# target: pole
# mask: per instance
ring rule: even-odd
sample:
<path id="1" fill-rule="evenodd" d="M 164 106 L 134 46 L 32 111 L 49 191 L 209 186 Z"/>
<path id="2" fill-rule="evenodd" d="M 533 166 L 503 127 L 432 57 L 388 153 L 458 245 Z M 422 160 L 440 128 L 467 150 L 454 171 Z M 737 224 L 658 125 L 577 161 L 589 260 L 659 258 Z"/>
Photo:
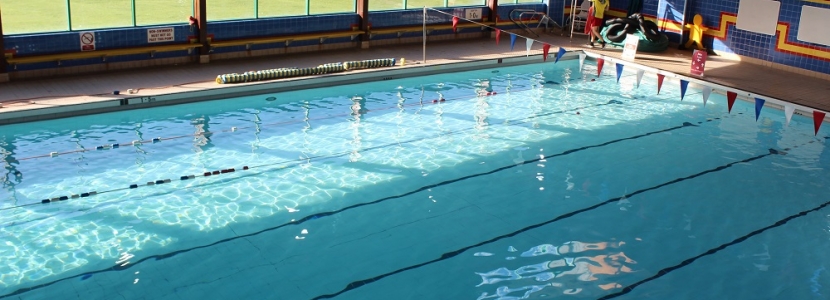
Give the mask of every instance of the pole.
<path id="1" fill-rule="evenodd" d="M 71 13 L 71 6 L 70 4 L 71 0 L 66 0 L 67 15 L 68 29 L 70 31 L 72 30 Z"/>
<path id="2" fill-rule="evenodd" d="M 3 29 L 2 18 L 2 11 L 0 8 L 0 51 L 3 51 L 2 56 L 0 56 L 0 75 L 7 73 L 7 70 L 8 64 L 6 60 L 5 54 L 4 41 Z M 2 82 L 5 76 L 0 76 L 0 82 Z"/>
<path id="3" fill-rule="evenodd" d="M 259 0 L 254 0 L 254 15 L 255 19 L 258 19 L 259 17 L 258 12 L 259 12 L 258 8 L 258 4 Z"/>
<path id="4" fill-rule="evenodd" d="M 368 32 L 369 28 L 369 0 L 356 0 L 356 11 L 359 17 L 359 29 L 362 34 L 360 34 L 360 48 L 368 47 L 370 39 Z"/>
<path id="5" fill-rule="evenodd" d="M 132 26 L 135 27 L 136 25 L 136 5 L 135 0 L 131 0 L 131 4 L 132 22 Z"/>
<path id="6" fill-rule="evenodd" d="M 207 40 L 207 34 L 208 30 L 207 25 L 207 17 L 206 4 L 207 0 L 194 0 L 194 17 L 197 19 L 199 32 L 199 41 L 202 46 L 199 51 L 201 55 L 209 55 L 209 44 Z"/>
<path id="7" fill-rule="evenodd" d="M 427 33 L 426 26 L 427 8 L 428 7 L 424 6 L 423 11 L 423 52 L 422 57 L 423 65 L 426 66 L 426 51 Z"/>

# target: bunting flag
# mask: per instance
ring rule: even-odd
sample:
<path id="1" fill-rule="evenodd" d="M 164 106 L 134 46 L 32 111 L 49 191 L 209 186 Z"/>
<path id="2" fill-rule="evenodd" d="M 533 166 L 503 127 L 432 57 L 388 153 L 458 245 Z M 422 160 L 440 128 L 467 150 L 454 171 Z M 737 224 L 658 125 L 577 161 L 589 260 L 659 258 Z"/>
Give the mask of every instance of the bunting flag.
<path id="1" fill-rule="evenodd" d="M 622 73 L 623 73 L 624 65 L 619 63 L 616 63 L 617 81 L 617 83 L 619 83 Z"/>
<path id="2" fill-rule="evenodd" d="M 729 91 L 727 93 L 728 107 L 728 111 L 730 114 L 734 103 L 737 96 L 737 93 Z"/>
<path id="3" fill-rule="evenodd" d="M 511 51 L 513 51 L 516 39 L 516 35 L 511 33 L 510 35 L 511 41 L 511 48 L 510 46 Z"/>
<path id="4" fill-rule="evenodd" d="M 657 89 L 657 94 L 659 94 L 660 93 L 664 78 L 665 78 L 665 75 L 657 73 L 658 84 Z"/>
<path id="5" fill-rule="evenodd" d="M 681 97 L 681 102 L 684 98 L 688 87 L 689 82 L 681 79 L 680 81 Z"/>
<path id="6" fill-rule="evenodd" d="M 604 65 L 604 59 L 600 58 L 597 58 L 597 77 L 599 77 L 602 71 L 602 69 Z"/>
<path id="7" fill-rule="evenodd" d="M 555 61 L 555 63 L 559 61 L 559 59 L 565 55 L 566 54 L 566 50 L 564 48 L 560 47 L 557 55 Z"/>
<path id="8" fill-rule="evenodd" d="M 759 118 L 760 112 L 763 106 L 764 106 L 765 100 L 758 98 L 756 98 L 755 101 L 755 107 L 756 123 Z"/>
<path id="9" fill-rule="evenodd" d="M 704 86 L 703 91 L 702 89 L 703 102 L 704 106 L 705 106 L 711 93 L 713 89 L 712 88 L 708 86 Z"/>
<path id="10" fill-rule="evenodd" d="M 496 31 L 495 34 L 496 44 L 498 45 L 500 40 L 501 30 L 497 29 L 494 30 Z"/>
<path id="11" fill-rule="evenodd" d="M 822 124 L 825 117 L 825 113 L 823 112 L 817 111 L 813 111 L 813 117 L 815 134 L 816 136 L 819 129 Z"/>
<path id="12" fill-rule="evenodd" d="M 532 45 L 534 41 L 533 39 L 527 38 L 526 41 L 526 56 L 529 56 Z"/>
<path id="13" fill-rule="evenodd" d="M 644 70 L 638 70 L 636 76 L 636 85 L 638 89 L 643 77 L 644 73 Z"/>
<path id="14" fill-rule="evenodd" d="M 788 126 L 790 122 L 795 109 L 794 107 L 789 105 L 785 105 L 784 108 L 786 121 L 786 125 Z"/>
<path id="15" fill-rule="evenodd" d="M 457 27 L 459 20 L 460 19 L 456 16 L 453 16 L 452 20 L 452 24 L 453 32 L 457 32 Z"/>
<path id="16" fill-rule="evenodd" d="M 546 43 L 544 43 L 543 46 L 543 61 L 547 61 L 546 60 L 548 56 L 551 45 Z"/>
<path id="17" fill-rule="evenodd" d="M 580 53 L 579 56 L 579 70 L 582 71 L 584 63 L 585 60 L 587 55 L 583 53 Z"/>

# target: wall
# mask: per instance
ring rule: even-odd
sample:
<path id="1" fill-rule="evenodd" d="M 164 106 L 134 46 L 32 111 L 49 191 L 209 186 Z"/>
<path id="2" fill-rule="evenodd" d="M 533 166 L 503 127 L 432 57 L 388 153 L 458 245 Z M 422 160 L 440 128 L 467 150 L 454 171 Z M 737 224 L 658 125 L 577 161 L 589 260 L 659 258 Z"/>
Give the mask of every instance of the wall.
<path id="1" fill-rule="evenodd" d="M 826 8 L 830 8 L 830 0 L 814 0 L 815 2 L 795 0 L 780 0 L 780 12 L 778 18 L 776 35 L 769 35 L 737 29 L 735 23 L 740 0 L 703 1 L 697 0 L 690 0 L 691 14 L 702 14 L 704 25 L 710 29 L 705 36 L 705 46 L 714 50 L 719 53 L 740 55 L 765 61 L 826 74 L 830 74 L 830 46 L 807 43 L 797 40 L 798 30 L 828 30 L 828 28 L 811 28 L 803 29 L 799 28 L 799 22 L 801 11 L 803 5 Z"/>
<path id="2" fill-rule="evenodd" d="M 270 18 L 212 22 L 208 23 L 208 36 L 215 41 L 222 41 L 272 36 L 310 34 L 328 31 L 345 31 L 358 27 L 360 18 L 356 13 Z M 199 61 L 196 52 L 183 51 L 160 52 L 153 55 L 141 54 L 109 57 L 105 60 L 96 58 L 28 64 L 10 65 L 6 70 L 19 78 L 26 77 L 19 71 L 41 71 L 29 74 L 33 76 L 67 74 L 82 71 L 99 71 L 111 69 Z M 162 26 L 122 28 L 90 31 L 95 35 L 96 50 L 106 50 L 190 43 L 191 38 L 196 38 L 197 34 L 186 24 Z M 20 57 L 76 52 L 81 49 L 80 31 L 5 36 L 4 50 Z M 318 40 L 295 41 L 286 47 L 286 43 L 259 44 L 249 47 L 239 46 L 211 48 L 211 59 L 228 58 L 264 54 L 296 52 L 290 50 L 305 51 L 309 49 L 335 49 L 340 47 L 356 45 L 350 37 L 325 39 L 322 43 Z M 422 9 L 369 12 L 369 25 L 375 29 L 421 25 L 423 21 Z M 175 34 L 173 41 L 162 43 L 147 43 L 147 29 L 158 27 L 173 27 Z M 500 5 L 497 13 L 500 20 L 508 20 L 509 11 L 516 8 L 531 9 L 542 12 L 547 11 L 547 4 L 508 4 Z M 448 38 L 473 37 L 482 32 L 480 28 L 459 28 L 457 36 L 452 30 L 440 30 L 430 33 L 431 36 L 442 35 Z M 428 16 L 427 24 L 447 24 L 451 22 L 451 17 L 433 11 Z M 407 41 L 394 34 L 374 35 L 371 40 Z M 466 7 L 453 8 L 442 8 L 441 11 L 462 16 Z M 410 32 L 401 37 L 418 38 L 422 32 Z M 489 15 L 489 8 L 485 6 L 470 6 L 474 8 L 482 8 L 483 15 Z M 504 25 L 501 29 L 515 29 L 513 25 Z"/>

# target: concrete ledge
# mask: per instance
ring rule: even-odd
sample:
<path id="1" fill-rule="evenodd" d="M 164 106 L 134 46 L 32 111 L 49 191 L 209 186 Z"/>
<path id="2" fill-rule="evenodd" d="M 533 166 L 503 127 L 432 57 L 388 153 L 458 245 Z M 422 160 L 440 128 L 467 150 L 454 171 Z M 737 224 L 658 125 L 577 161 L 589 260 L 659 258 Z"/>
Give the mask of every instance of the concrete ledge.
<path id="1" fill-rule="evenodd" d="M 730 60 L 745 62 L 764 66 L 812 77 L 828 80 L 830 80 L 830 74 L 827 74 L 796 67 L 786 65 L 764 60 L 740 55 L 732 53 L 728 53 L 720 51 L 714 51 L 718 57 Z"/>

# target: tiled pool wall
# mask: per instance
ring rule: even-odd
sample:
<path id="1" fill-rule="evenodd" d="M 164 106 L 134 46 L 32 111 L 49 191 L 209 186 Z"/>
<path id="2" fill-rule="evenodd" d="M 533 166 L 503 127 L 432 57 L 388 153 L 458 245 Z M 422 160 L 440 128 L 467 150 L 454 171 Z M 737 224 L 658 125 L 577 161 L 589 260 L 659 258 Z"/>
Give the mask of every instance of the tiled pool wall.
<path id="1" fill-rule="evenodd" d="M 359 26 L 359 16 L 354 13 L 340 14 L 270 18 L 213 22 L 208 25 L 208 36 L 216 41 L 287 35 L 296 35 L 330 31 L 347 31 Z M 197 51 L 180 50 L 153 54 L 140 54 L 109 57 L 105 60 L 96 58 L 41 63 L 10 65 L 7 69 L 13 79 L 19 78 L 79 73 L 157 65 L 198 62 Z M 97 50 L 119 49 L 171 44 L 185 44 L 198 36 L 187 24 L 93 30 Z M 216 59 L 349 48 L 359 47 L 357 40 L 350 37 L 340 37 L 321 40 L 294 41 L 289 44 L 280 43 L 225 47 L 211 49 L 211 59 Z M 4 36 L 4 50 L 19 56 L 79 52 L 81 47 L 79 31 Z M 370 12 L 369 21 L 371 28 L 378 29 L 422 25 L 423 13 L 421 9 Z M 431 31 L 429 40 L 474 38 L 484 36 L 480 28 L 459 28 L 456 34 L 449 30 Z M 420 41 L 421 32 L 409 32 L 400 37 L 396 34 L 374 35 L 369 45 L 397 44 Z M 507 20 L 510 11 L 517 8 L 530 9 L 546 13 L 548 6 L 543 3 L 533 4 L 504 4 L 499 6 L 497 13 L 501 20 Z M 174 31 L 173 41 L 152 44 L 148 42 L 148 29 L 170 26 Z M 490 15 L 489 7 L 484 6 L 464 7 L 439 9 L 445 12 L 463 16 L 465 8 L 481 8 L 484 16 Z M 451 17 L 433 11 L 426 22 L 433 24 L 447 24 L 451 22 Z M 516 29 L 514 25 L 499 27 L 506 30 Z"/>
<path id="2" fill-rule="evenodd" d="M 704 46 L 720 55 L 738 57 L 742 59 L 808 75 L 828 78 L 830 71 L 830 46 L 805 42 L 797 40 L 802 7 L 807 6 L 830 9 L 830 0 L 779 0 L 780 8 L 777 21 L 778 28 L 774 36 L 736 28 L 736 22 L 740 0 L 642 0 L 642 14 L 647 18 L 658 19 L 661 30 L 667 34 L 671 42 L 678 44 L 686 41 L 680 34 L 681 25 L 692 21 L 694 15 L 699 14 L 703 17 L 703 25 L 709 29 L 704 36 Z M 632 0 L 611 0 L 611 17 L 624 17 Z M 552 8 L 565 6 L 563 13 L 567 14 L 570 10 L 570 0 L 557 0 L 551 3 Z M 818 28 L 809 28 L 809 30 L 827 30 Z M 750 0 L 754 1 L 774 1 L 772 0 Z"/>

